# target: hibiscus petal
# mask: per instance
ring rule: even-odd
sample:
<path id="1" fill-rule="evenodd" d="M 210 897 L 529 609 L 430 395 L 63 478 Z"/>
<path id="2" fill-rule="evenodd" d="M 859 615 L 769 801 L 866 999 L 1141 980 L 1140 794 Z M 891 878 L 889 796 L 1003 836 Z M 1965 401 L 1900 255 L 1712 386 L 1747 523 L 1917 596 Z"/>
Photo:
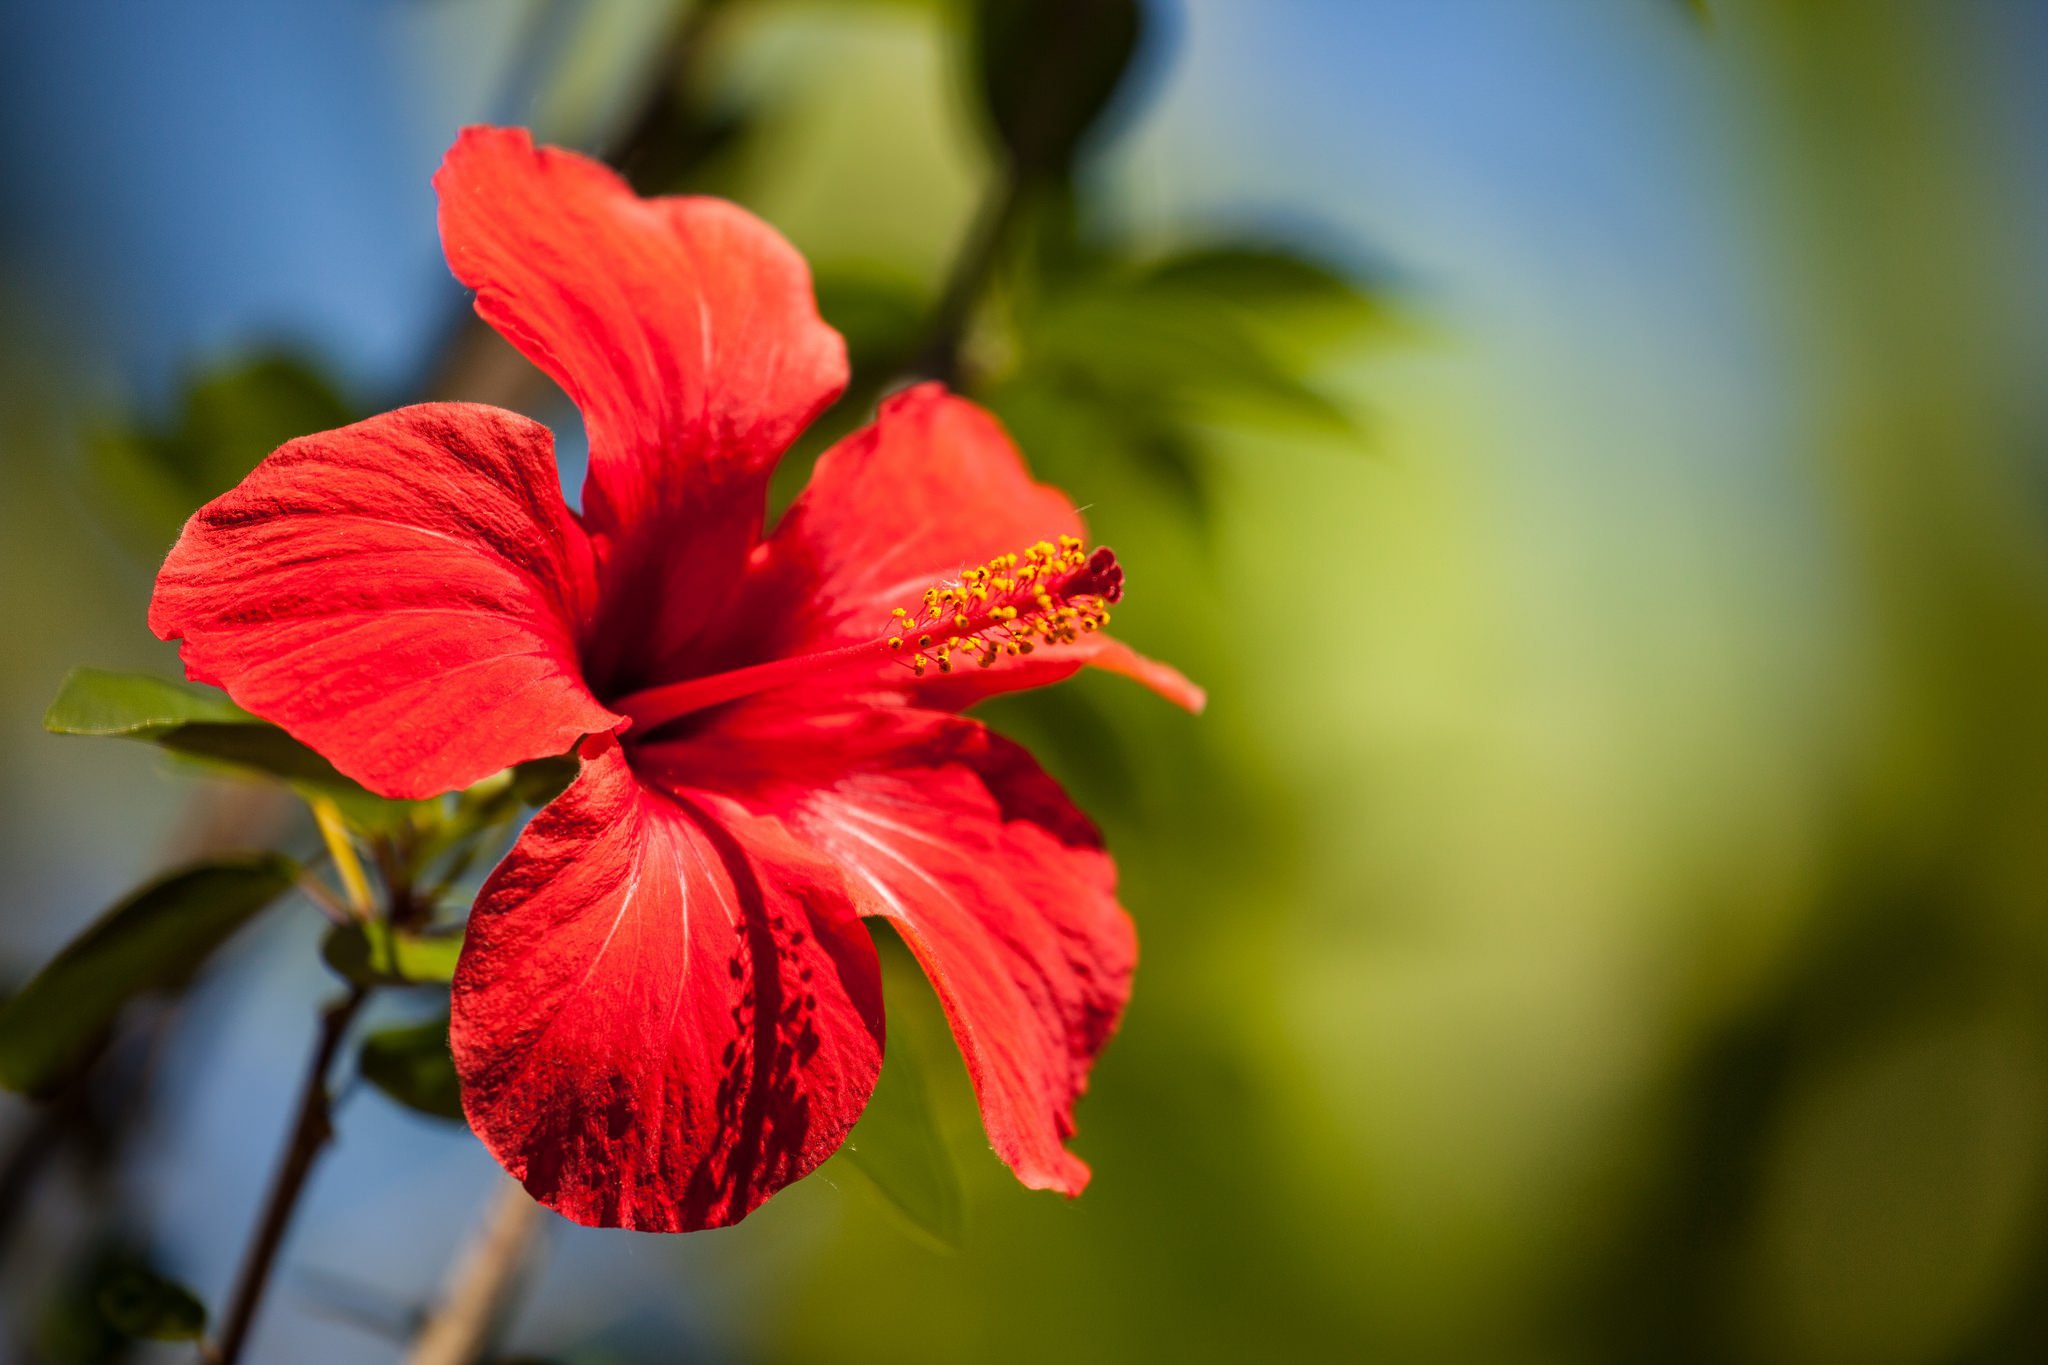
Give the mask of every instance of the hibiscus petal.
<path id="1" fill-rule="evenodd" d="M 796 626 L 779 648 L 792 654 L 877 636 L 895 607 L 915 607 L 926 587 L 1006 552 L 1064 535 L 1081 537 L 1083 522 L 1067 493 L 1032 479 L 1015 445 L 989 412 L 935 384 L 922 384 L 884 400 L 876 421 L 822 455 L 809 483 L 768 543 L 763 571 L 767 594 Z M 925 705 L 959 709 L 994 693 L 1056 682 L 1089 663 L 1132 677 L 1191 710 L 1201 710 L 1202 691 L 1177 672 L 1099 634 L 1050 651 L 914 681 L 905 672 L 901 685 Z"/>
<path id="2" fill-rule="evenodd" d="M 1074 1131 L 1073 1107 L 1127 1000 L 1136 956 L 1135 930 L 1115 896 L 1115 867 L 1093 826 L 1024 750 L 968 719 L 895 706 L 807 718 L 763 702 L 736 709 L 711 730 L 686 743 L 653 746 L 647 761 L 719 783 L 763 814 L 772 814 L 840 867 L 860 913 L 889 917 L 923 965 L 940 997 L 968 1066 L 992 1146 L 1027 1186 L 1078 1194 L 1088 1181 L 1088 1167 L 1063 1146 Z"/>
<path id="3" fill-rule="evenodd" d="M 879 1071 L 883 1023 L 874 945 L 848 908 L 834 873 L 770 822 L 655 790 L 637 778 L 614 738 L 590 740 L 577 784 L 537 816 L 480 894 L 453 986 L 451 1040 L 471 1128 L 538 1200 L 577 1222 L 662 1232 L 731 1224 L 834 1152 L 864 1106 Z"/>
<path id="4" fill-rule="evenodd" d="M 581 737 L 621 723 L 586 687 L 579 669 L 577 637 L 594 592 L 591 547 L 562 500 L 548 430 L 516 414 L 477 405 L 429 403 L 289 442 L 263 461 L 240 485 L 195 513 L 158 575 L 149 625 L 162 639 L 182 638 L 181 654 L 192 678 L 223 686 L 237 702 L 319 750 L 343 772 L 387 797 L 422 797 L 464 786 L 514 763 L 569 751 Z"/>
<path id="5" fill-rule="evenodd" d="M 844 389 L 848 371 L 843 341 L 818 315 L 807 265 L 771 227 L 734 205 L 706 197 L 640 199 L 618 175 L 593 160 L 556 148 L 536 148 L 523 129 L 464 129 L 436 176 L 443 244 L 452 271 L 477 294 L 477 312 L 562 387 L 583 411 L 592 450 L 583 510 L 593 535 L 610 549 L 608 576 L 632 586 L 607 593 L 624 616 L 658 617 L 661 634 L 640 646 L 650 662 L 622 662 L 649 675 L 698 628 L 758 534 L 767 475 L 785 447 Z"/>

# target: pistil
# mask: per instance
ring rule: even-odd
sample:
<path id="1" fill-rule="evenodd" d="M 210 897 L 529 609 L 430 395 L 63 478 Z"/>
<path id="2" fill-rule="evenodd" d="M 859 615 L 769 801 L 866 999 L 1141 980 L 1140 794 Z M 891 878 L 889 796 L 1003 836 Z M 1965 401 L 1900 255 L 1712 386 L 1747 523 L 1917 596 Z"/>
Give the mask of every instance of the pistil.
<path id="1" fill-rule="evenodd" d="M 637 691 L 610 704 L 631 719 L 639 735 L 709 707 L 792 685 L 860 675 L 892 661 L 922 678 L 929 670 L 952 672 L 957 654 L 988 668 L 1001 658 L 1028 655 L 1040 648 L 1070 644 L 1108 623 L 1107 607 L 1121 599 L 1123 571 L 1106 546 L 1089 554 L 1077 538 L 1062 536 L 1057 544 L 1045 541 L 963 571 L 958 579 L 928 588 L 918 609 L 896 608 L 881 636 L 844 647 L 772 661 Z"/>

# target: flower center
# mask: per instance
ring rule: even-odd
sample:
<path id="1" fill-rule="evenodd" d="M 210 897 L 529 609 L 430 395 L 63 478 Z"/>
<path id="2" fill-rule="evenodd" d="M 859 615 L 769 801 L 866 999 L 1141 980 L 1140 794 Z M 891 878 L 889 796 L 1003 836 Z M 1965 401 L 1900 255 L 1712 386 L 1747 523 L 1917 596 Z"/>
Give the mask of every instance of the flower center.
<path id="1" fill-rule="evenodd" d="M 633 718 L 635 733 L 642 735 L 699 710 L 777 688 L 870 670 L 892 661 L 921 677 L 930 669 L 952 672 L 960 655 L 986 668 L 1002 657 L 1027 655 L 1039 648 L 1072 643 L 1108 623 L 1108 606 L 1120 600 L 1124 573 L 1107 546 L 1088 553 L 1079 539 L 1063 535 L 1056 544 L 1044 541 L 963 571 L 958 579 L 926 589 L 919 609 L 895 608 L 883 634 L 864 642 L 645 689 L 610 703 L 614 709 Z"/>

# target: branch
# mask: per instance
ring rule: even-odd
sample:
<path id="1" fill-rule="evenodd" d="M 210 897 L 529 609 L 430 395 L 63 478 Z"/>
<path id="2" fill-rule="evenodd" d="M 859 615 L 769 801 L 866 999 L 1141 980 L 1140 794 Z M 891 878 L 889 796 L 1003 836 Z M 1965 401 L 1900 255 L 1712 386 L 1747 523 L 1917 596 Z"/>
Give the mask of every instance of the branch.
<path id="1" fill-rule="evenodd" d="M 541 1226 L 541 1208 L 517 1185 L 509 1180 L 502 1182 L 496 1200 L 458 1260 L 445 1285 L 442 1298 L 414 1340 L 405 1365 L 472 1365 L 484 1352 Z"/>
<path id="2" fill-rule="evenodd" d="M 204 1354 L 215 1365 L 236 1365 L 267 1287 L 278 1253 L 316 1159 L 333 1134 L 326 1078 L 345 1033 L 369 993 L 365 987 L 354 987 L 348 995 L 325 1009 L 300 1093 L 297 1114 L 284 1157 L 253 1235 L 218 1345 Z"/>

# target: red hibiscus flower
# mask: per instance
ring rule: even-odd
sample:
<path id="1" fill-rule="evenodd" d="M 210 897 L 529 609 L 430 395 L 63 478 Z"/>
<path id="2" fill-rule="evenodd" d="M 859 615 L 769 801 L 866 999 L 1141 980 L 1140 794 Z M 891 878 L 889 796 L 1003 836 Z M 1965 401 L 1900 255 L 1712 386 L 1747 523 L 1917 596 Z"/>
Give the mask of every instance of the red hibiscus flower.
<path id="1" fill-rule="evenodd" d="M 732 1223 L 834 1151 L 866 1103 L 880 1064 L 884 1023 L 876 954 L 859 916 L 889 917 L 929 973 L 963 1050 L 993 1147 L 1027 1185 L 1078 1193 L 1089 1171 L 1066 1147 L 1073 1105 L 1126 1000 L 1136 945 L 1097 832 L 1025 752 L 957 712 L 993 692 L 1054 682 L 1087 663 L 1129 674 L 1193 708 L 1200 691 L 1100 632 L 1123 576 L 1108 550 L 1086 551 L 1069 497 L 1032 479 L 991 417 L 930 384 L 891 397 L 873 424 L 826 453 L 793 509 L 764 536 L 765 487 L 776 458 L 846 384 L 844 344 L 818 317 L 805 263 L 773 230 L 729 203 L 700 198 L 640 199 L 603 167 L 510 130 L 469 129 L 436 175 L 445 253 L 484 318 L 570 394 L 587 422 L 591 460 L 580 517 L 561 500 L 549 432 L 515 413 L 460 403 L 423 404 L 289 443 L 191 520 L 158 577 L 150 625 L 181 644 L 187 672 L 297 736 L 376 793 L 410 799 L 460 788 L 518 762 L 576 751 L 581 775 L 532 821 L 478 896 L 452 995 L 451 1039 L 471 1128 L 537 1199 L 580 1223 L 674 1231 Z"/>

